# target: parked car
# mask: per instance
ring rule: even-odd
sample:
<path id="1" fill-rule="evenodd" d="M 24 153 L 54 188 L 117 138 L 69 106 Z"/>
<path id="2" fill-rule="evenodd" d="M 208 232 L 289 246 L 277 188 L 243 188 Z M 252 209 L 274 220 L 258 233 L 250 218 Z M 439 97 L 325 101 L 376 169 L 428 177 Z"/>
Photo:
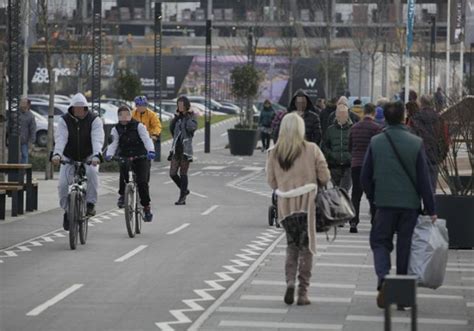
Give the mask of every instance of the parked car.
<path id="1" fill-rule="evenodd" d="M 211 101 L 210 107 L 211 111 L 216 111 L 227 114 L 232 114 L 232 115 L 240 113 L 234 108 L 232 107 L 227 107 L 221 104 L 213 99 L 209 100 Z M 191 102 L 197 103 L 205 105 L 205 98 L 201 96 L 187 96 L 190 102 Z M 176 102 L 177 98 L 172 101 Z"/>
<path id="2" fill-rule="evenodd" d="M 224 100 L 222 101 L 217 101 L 220 103 L 224 106 L 226 107 L 233 108 L 238 112 L 242 111 L 241 110 L 241 107 L 237 106 L 234 102 Z"/>
<path id="3" fill-rule="evenodd" d="M 111 104 L 118 107 L 122 106 L 126 106 L 130 108 L 132 108 L 132 103 L 130 103 L 120 99 L 110 98 L 103 98 L 100 100 L 102 105 L 102 103 L 107 104 Z"/>
<path id="4" fill-rule="evenodd" d="M 35 142 L 37 146 L 41 147 L 45 147 L 47 146 L 48 138 L 48 122 L 46 118 L 45 118 L 41 115 L 33 110 L 31 110 L 31 111 L 35 118 L 36 126 L 36 140 Z M 57 127 L 57 123 L 55 121 L 54 125 L 54 129 L 58 128 Z"/>
<path id="5" fill-rule="evenodd" d="M 45 102 L 43 102 L 31 101 L 31 109 L 42 116 L 47 120 L 48 116 L 49 108 L 49 103 Z M 54 107 L 54 120 L 56 124 L 59 119 L 59 118 L 65 114 L 68 110 L 68 106 L 60 104 L 56 104 Z"/>
<path id="6" fill-rule="evenodd" d="M 70 97 L 64 95 L 60 95 L 56 94 L 55 96 L 54 94 L 54 105 L 58 104 L 69 105 L 71 101 Z M 49 102 L 49 95 L 45 94 L 32 94 L 27 97 L 32 101 L 38 101 Z"/>

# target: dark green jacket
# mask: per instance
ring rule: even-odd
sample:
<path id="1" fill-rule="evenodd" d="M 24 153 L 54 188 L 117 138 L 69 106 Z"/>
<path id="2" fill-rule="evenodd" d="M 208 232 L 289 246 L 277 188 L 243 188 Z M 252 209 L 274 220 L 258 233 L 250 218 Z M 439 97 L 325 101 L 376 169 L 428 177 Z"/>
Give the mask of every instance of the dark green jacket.
<path id="1" fill-rule="evenodd" d="M 377 207 L 391 207 L 415 209 L 420 208 L 420 197 L 395 155 L 390 144 L 384 133 L 372 137 L 370 148 L 372 156 L 373 166 L 374 200 Z M 422 145 L 422 139 L 409 132 L 406 126 L 402 125 L 388 126 L 385 131 L 390 135 L 405 165 L 408 169 L 415 183 L 419 181 L 417 173 L 417 163 Z"/>
<path id="2" fill-rule="evenodd" d="M 349 133 L 351 126 L 350 122 L 342 126 L 337 123 L 333 123 L 327 130 L 323 139 L 323 151 L 326 157 L 329 167 L 346 166 L 351 166 L 351 155 L 349 151 Z"/>
<path id="3" fill-rule="evenodd" d="M 272 107 L 266 108 L 267 107 L 263 107 L 259 117 L 259 126 L 264 126 L 262 127 L 270 128 L 272 124 L 272 122 L 275 116 L 275 112 Z"/>

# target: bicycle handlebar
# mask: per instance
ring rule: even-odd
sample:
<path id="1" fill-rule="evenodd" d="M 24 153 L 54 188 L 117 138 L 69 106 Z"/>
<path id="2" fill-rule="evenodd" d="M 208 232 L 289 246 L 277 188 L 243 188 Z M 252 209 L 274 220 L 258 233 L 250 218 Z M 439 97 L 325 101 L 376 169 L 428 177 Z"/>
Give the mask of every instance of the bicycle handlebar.
<path id="1" fill-rule="evenodd" d="M 146 159 L 147 157 L 147 155 L 139 155 L 141 156 L 127 157 L 123 157 L 115 156 L 111 159 L 113 160 L 121 162 L 125 162 L 130 161 L 130 162 L 135 160 L 142 159 Z"/>

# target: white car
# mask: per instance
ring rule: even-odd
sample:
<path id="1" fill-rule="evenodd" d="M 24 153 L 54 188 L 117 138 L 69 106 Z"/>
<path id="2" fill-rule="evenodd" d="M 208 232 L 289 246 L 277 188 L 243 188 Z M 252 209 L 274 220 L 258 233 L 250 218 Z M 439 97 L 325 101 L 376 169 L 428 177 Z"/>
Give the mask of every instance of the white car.
<path id="1" fill-rule="evenodd" d="M 32 110 L 31 111 L 35 118 L 36 126 L 36 140 L 35 142 L 37 146 L 41 147 L 45 147 L 47 146 L 48 138 L 48 120 L 38 113 Z M 55 131 L 57 127 L 57 122 L 55 122 L 54 126 Z"/>
<path id="2" fill-rule="evenodd" d="M 43 102 L 31 101 L 31 110 L 32 110 L 41 115 L 46 119 L 47 119 L 49 110 L 49 103 L 45 102 Z M 68 106 L 60 104 L 55 104 L 54 107 L 54 120 L 56 124 L 59 121 L 60 117 L 64 115 L 68 110 Z"/>
<path id="3" fill-rule="evenodd" d="M 61 104 L 69 106 L 71 101 L 71 98 L 67 96 L 63 95 L 54 95 L 54 104 Z M 30 94 L 32 95 L 28 95 L 28 99 L 32 101 L 38 101 L 49 102 L 49 95 L 45 94 Z"/>

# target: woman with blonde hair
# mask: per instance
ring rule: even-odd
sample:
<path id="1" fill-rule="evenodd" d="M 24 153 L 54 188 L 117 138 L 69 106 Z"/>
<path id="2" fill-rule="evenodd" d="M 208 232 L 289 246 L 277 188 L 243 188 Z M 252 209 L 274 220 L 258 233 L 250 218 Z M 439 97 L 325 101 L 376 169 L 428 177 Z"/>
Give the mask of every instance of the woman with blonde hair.
<path id="1" fill-rule="evenodd" d="M 298 305 L 305 305 L 310 304 L 307 293 L 310 282 L 313 256 L 316 252 L 315 233 L 315 197 L 319 183 L 325 186 L 331 178 L 325 158 L 318 146 L 314 143 L 305 141 L 305 127 L 303 119 L 295 113 L 290 113 L 283 118 L 280 128 L 279 138 L 274 148 L 269 151 L 267 163 L 267 181 L 278 197 L 278 220 L 285 229 L 287 240 L 287 249 L 285 269 L 287 287 L 283 301 L 289 305 L 294 303 L 295 283 L 298 270 Z"/>

